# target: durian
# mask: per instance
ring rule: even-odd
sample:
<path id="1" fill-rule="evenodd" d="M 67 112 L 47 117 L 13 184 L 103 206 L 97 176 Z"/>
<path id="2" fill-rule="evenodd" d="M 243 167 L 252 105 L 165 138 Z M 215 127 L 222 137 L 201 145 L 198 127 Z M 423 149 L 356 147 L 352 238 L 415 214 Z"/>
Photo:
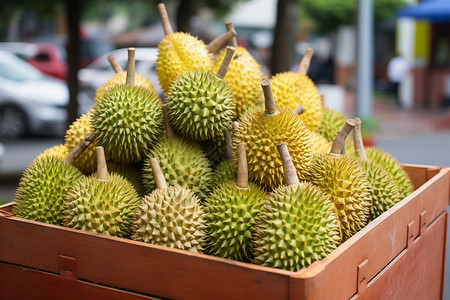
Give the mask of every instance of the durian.
<path id="1" fill-rule="evenodd" d="M 322 118 L 320 126 L 317 131 L 330 142 L 333 142 L 340 129 L 345 125 L 347 118 L 340 112 L 336 110 L 325 107 L 324 106 L 322 114 Z"/>
<path id="2" fill-rule="evenodd" d="M 258 218 L 258 214 L 262 205 L 265 201 L 265 192 L 255 185 L 248 182 L 248 175 L 245 148 L 243 144 L 237 145 L 238 161 L 238 174 L 236 182 L 232 181 L 224 182 L 215 187 L 213 191 L 206 200 L 206 206 L 205 210 L 207 215 L 208 237 L 207 252 L 212 255 L 235 260 L 246 261 L 251 261 L 252 257 L 252 248 L 251 241 L 255 223 Z"/>
<path id="3" fill-rule="evenodd" d="M 14 215 L 31 220 L 57 225 L 61 225 L 63 209 L 64 199 L 69 189 L 79 180 L 84 177 L 81 171 L 74 167 L 73 163 L 92 141 L 92 134 L 84 139 L 81 143 L 65 156 L 64 160 L 58 157 L 50 155 L 37 157 L 27 168 L 20 179 L 18 188 L 16 192 L 14 200 L 16 204 L 13 208 Z"/>
<path id="4" fill-rule="evenodd" d="M 195 70 L 200 70 L 204 71 L 212 69 L 212 60 L 210 56 L 210 52 L 214 52 L 229 39 L 235 35 L 235 32 L 228 31 L 221 39 L 212 41 L 210 45 L 206 46 L 203 41 L 199 40 L 195 37 L 187 33 L 179 32 L 174 33 L 171 27 L 167 12 L 163 3 L 159 3 L 157 7 L 162 20 L 163 28 L 166 36 L 161 41 L 158 46 L 158 55 L 156 63 L 156 69 L 160 84 L 166 95 L 169 93 L 169 89 L 172 81 L 182 73 Z"/>
<path id="5" fill-rule="evenodd" d="M 136 211 L 135 220 L 132 227 L 133 231 L 132 239 L 135 240 L 189 251 L 199 253 L 203 251 L 206 235 L 206 217 L 200 201 L 193 192 L 184 186 L 176 185 L 168 187 L 163 174 L 156 158 L 151 158 L 150 163 L 153 170 L 157 185 L 157 189 L 150 194 L 144 197 L 142 203 Z"/>
<path id="6" fill-rule="evenodd" d="M 324 258 L 340 245 L 340 232 L 338 219 L 331 202 L 324 192 L 310 183 L 306 182 L 299 182 L 294 165 L 290 159 L 287 147 L 284 143 L 277 146 L 282 157 L 286 178 L 287 185 L 278 187 L 270 194 L 267 201 L 262 207 L 253 237 L 254 257 L 253 263 L 257 264 L 292 271 L 307 267 L 313 262 Z"/>
<path id="7" fill-rule="evenodd" d="M 363 168 L 361 167 L 356 158 L 346 155 L 340 155 L 347 136 L 355 124 L 353 120 L 348 120 L 347 122 L 338 134 L 329 154 L 315 154 L 308 171 L 307 179 L 326 193 L 331 200 L 337 213 L 340 223 L 342 238 L 345 241 L 361 229 L 367 224 L 369 216 L 369 210 L 371 205 L 370 190 L 370 185 Z"/>
<path id="8" fill-rule="evenodd" d="M 95 105 L 103 96 L 106 90 L 107 90 L 113 86 L 121 84 L 126 84 L 127 76 L 127 71 L 122 70 L 121 66 L 115 59 L 113 55 L 108 56 L 108 60 L 110 63 L 116 74 L 99 88 L 96 92 L 94 100 Z M 143 86 L 148 89 L 157 94 L 155 90 L 153 85 L 143 76 L 135 72 L 135 85 L 139 86 Z"/>
<path id="9" fill-rule="evenodd" d="M 90 120 L 91 126 L 95 132 L 99 145 L 103 146 L 108 159 L 121 163 L 134 163 L 142 160 L 143 156 L 161 135 L 163 130 L 163 115 L 159 97 L 153 92 L 141 86 L 134 85 L 134 48 L 129 48 L 129 54 L 127 80 L 127 84 L 123 85 L 117 85 L 108 89 L 101 100 L 94 106 Z"/>
<path id="10" fill-rule="evenodd" d="M 305 123 L 309 130 L 316 131 L 320 127 L 322 116 L 322 105 L 320 96 L 316 87 L 309 77 L 305 76 L 308 69 L 311 57 L 313 53 L 312 49 L 308 48 L 301 62 L 297 73 L 291 72 L 286 72 L 277 74 L 271 78 L 271 82 L 274 96 L 278 103 L 288 108 L 293 109 L 300 105 L 304 106 L 305 112 L 301 114 L 301 118 Z"/>
<path id="11" fill-rule="evenodd" d="M 87 112 L 89 113 L 83 115 L 70 125 L 65 135 L 65 145 L 69 151 L 76 147 L 92 130 L 89 119 L 92 111 Z M 95 151 L 96 141 L 94 141 L 80 156 L 74 164 L 78 168 L 85 174 L 90 174 L 95 171 L 97 164 L 95 156 Z"/>
<path id="12" fill-rule="evenodd" d="M 121 176 L 116 174 L 108 174 L 103 148 L 99 146 L 95 149 L 97 157 L 98 169 L 95 177 L 93 175 L 80 179 L 69 191 L 66 198 L 64 208 L 64 226 L 76 229 L 118 237 L 128 238 L 131 232 L 130 228 L 133 221 L 134 212 L 140 203 L 140 198 L 131 184 Z"/>
<path id="13" fill-rule="evenodd" d="M 242 119 L 239 123 L 239 127 L 233 137 L 233 144 L 236 145 L 242 143 L 246 145 L 246 149 L 248 160 L 249 178 L 253 181 L 271 190 L 272 189 L 284 183 L 284 177 L 282 163 L 276 149 L 276 145 L 283 142 L 288 143 L 293 162 L 301 178 L 303 178 L 311 160 L 313 147 L 309 131 L 299 116 L 293 113 L 291 109 L 285 108 L 280 105 L 277 110 L 270 86 L 270 80 L 262 80 L 262 85 L 264 92 L 266 104 L 265 110 L 260 110 Z"/>
<path id="14" fill-rule="evenodd" d="M 123 177 L 131 183 L 135 189 L 138 195 L 142 197 L 145 193 L 142 181 L 142 172 L 141 174 L 142 167 L 137 164 L 121 164 L 110 161 L 108 164 L 108 171 L 111 173 L 115 173 Z"/>
<path id="15" fill-rule="evenodd" d="M 355 151 L 365 172 L 370 185 L 370 195 L 372 199 L 372 204 L 370 208 L 370 214 L 369 221 L 374 219 L 393 206 L 402 199 L 392 176 L 380 166 L 372 162 L 368 161 L 366 155 L 362 140 L 361 129 L 361 120 L 357 117 L 355 120 L 356 124 L 353 132 Z"/>
<path id="16" fill-rule="evenodd" d="M 259 64 L 244 47 L 238 47 L 234 37 L 232 46 L 236 49 L 234 56 L 230 63 L 229 68 L 224 78 L 228 82 L 231 87 L 234 100 L 236 118 L 240 118 L 244 112 L 253 107 L 263 105 L 263 94 L 260 84 L 263 79 L 263 75 Z M 223 49 L 219 54 L 216 59 L 213 70 L 217 73 L 225 56 L 227 50 Z M 232 23 L 228 21 L 227 26 L 227 30 L 234 30 Z"/>
<path id="17" fill-rule="evenodd" d="M 63 160 L 68 153 L 69 152 L 66 146 L 62 144 L 58 145 L 56 145 L 52 147 L 47 149 L 37 156 L 37 158 L 40 158 L 46 156 L 53 156 L 59 158 Z"/>
<path id="18" fill-rule="evenodd" d="M 213 185 L 214 187 L 224 182 L 236 179 L 237 175 L 237 167 L 236 162 L 233 157 L 232 145 L 231 136 L 230 130 L 225 130 L 224 134 L 225 138 L 225 142 L 226 146 L 225 147 L 227 159 L 223 160 L 217 167 L 214 171 L 213 176 L 214 181 Z"/>
<path id="19" fill-rule="evenodd" d="M 209 71 L 203 71 L 197 70 L 184 73 L 172 82 L 168 96 L 169 114 L 170 120 L 175 130 L 184 136 L 195 140 L 202 141 L 214 138 L 220 136 L 223 130 L 227 129 L 235 116 L 233 97 L 229 84 L 223 79 L 225 75 L 232 56 L 234 52 L 234 48 L 228 46 L 226 55 L 219 70 L 215 76 Z"/>
<path id="20" fill-rule="evenodd" d="M 199 198 L 204 199 L 209 192 L 212 182 L 212 172 L 208 160 L 202 151 L 198 144 L 193 143 L 174 136 L 169 123 L 164 112 L 166 131 L 166 139 L 162 138 L 145 156 L 143 164 L 143 183 L 146 194 L 152 191 L 156 188 L 156 183 L 150 163 L 150 158 L 156 158 L 160 163 L 166 180 L 172 187 L 177 184 L 186 186 L 196 194 Z"/>

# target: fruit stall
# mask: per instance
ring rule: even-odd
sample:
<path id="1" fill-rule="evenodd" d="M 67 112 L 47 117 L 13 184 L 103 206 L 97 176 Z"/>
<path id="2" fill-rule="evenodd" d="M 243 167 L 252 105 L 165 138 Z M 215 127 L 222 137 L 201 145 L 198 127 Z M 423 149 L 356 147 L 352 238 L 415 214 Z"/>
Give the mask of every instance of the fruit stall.
<path id="1" fill-rule="evenodd" d="M 207 45 L 189 34 L 173 32 L 163 4 L 158 4 L 166 36 L 159 45 L 157 70 L 165 98 L 161 99 L 147 80 L 135 72 L 134 57 L 137 50 L 130 47 L 127 70 L 122 70 L 113 57 L 109 58 L 116 75 L 98 90 L 93 108 L 74 122 L 66 132 L 65 143 L 49 149 L 38 156 L 23 173 L 13 202 L 0 207 L 0 299 L 361 299 L 443 299 L 448 216 L 446 209 L 450 199 L 450 167 L 401 164 L 384 150 L 363 145 L 360 118 L 347 119 L 342 113 L 326 108 L 314 84 L 306 75 L 313 50 L 307 49 L 296 73 L 286 72 L 265 80 L 257 63 L 245 49 L 236 45 L 234 25 L 226 23 L 227 32 Z"/>

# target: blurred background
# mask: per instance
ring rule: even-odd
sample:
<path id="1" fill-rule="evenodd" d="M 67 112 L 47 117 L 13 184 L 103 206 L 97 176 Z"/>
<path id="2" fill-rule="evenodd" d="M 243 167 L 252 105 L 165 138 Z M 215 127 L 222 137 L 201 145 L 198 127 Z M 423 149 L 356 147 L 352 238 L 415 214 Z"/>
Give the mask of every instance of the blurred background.
<path id="1" fill-rule="evenodd" d="M 308 73 L 326 99 L 327 106 L 343 112 L 347 117 L 362 117 L 365 143 L 380 147 L 403 163 L 450 166 L 450 0 L 243 0 L 166 0 L 165 4 L 174 29 L 193 34 L 207 43 L 225 31 L 224 21 L 232 21 L 236 29 L 238 44 L 247 48 L 259 62 L 266 77 L 289 70 L 295 71 L 306 48 L 314 48 L 314 54 Z M 91 108 L 96 90 L 115 74 L 105 58 L 112 52 L 124 69 L 127 61 L 126 47 L 136 47 L 136 71 L 150 80 L 161 94 L 155 68 L 158 44 L 165 35 L 156 8 L 158 1 L 148 0 L 39 0 L 7 0 L 2 2 L 0 13 L 0 204 L 12 201 L 21 174 L 36 156 L 47 148 L 63 143 L 65 130 L 79 116 Z"/>

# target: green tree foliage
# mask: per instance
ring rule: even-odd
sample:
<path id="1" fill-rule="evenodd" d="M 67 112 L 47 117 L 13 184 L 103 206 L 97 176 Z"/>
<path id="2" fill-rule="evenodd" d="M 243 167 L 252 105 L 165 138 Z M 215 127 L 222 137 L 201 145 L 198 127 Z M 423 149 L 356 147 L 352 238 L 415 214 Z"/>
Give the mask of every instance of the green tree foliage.
<path id="1" fill-rule="evenodd" d="M 314 21 L 316 31 L 321 33 L 325 33 L 333 31 L 341 25 L 353 24 L 356 19 L 358 0 L 302 0 L 301 15 Z M 376 23 L 391 17 L 394 16 L 398 8 L 406 5 L 406 0 L 373 0 L 374 8 L 374 18 Z"/>

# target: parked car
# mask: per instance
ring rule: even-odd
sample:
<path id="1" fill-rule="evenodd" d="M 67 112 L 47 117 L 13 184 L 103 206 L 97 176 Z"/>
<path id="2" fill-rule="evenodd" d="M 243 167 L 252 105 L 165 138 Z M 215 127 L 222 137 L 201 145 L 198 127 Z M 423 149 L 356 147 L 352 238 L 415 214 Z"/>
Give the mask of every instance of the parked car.
<path id="1" fill-rule="evenodd" d="M 53 43 L 39 43 L 17 42 L 5 42 L 0 44 L 0 50 L 5 50 L 14 53 L 47 75 L 59 78 L 65 80 L 67 76 L 67 72 L 66 53 L 64 48 L 57 44 Z"/>
<path id="2" fill-rule="evenodd" d="M 69 97 L 67 85 L 61 80 L 47 76 L 23 60 L 11 53 L 0 50 L 0 138 L 17 138 L 28 134 L 63 134 L 66 126 L 67 113 L 66 109 Z"/>
<path id="3" fill-rule="evenodd" d="M 107 81 L 114 76 L 114 72 L 107 59 L 110 54 L 113 54 L 124 70 L 127 68 L 128 55 L 126 47 L 121 49 L 117 49 L 101 56 L 95 60 L 85 68 L 79 70 L 78 76 L 80 84 L 80 88 L 85 94 L 87 98 L 94 99 L 96 90 L 102 86 Z M 162 90 L 160 86 L 156 72 L 156 62 L 158 50 L 157 48 L 136 48 L 135 57 L 136 72 L 148 79 L 153 85 L 158 94 L 162 95 Z"/>

